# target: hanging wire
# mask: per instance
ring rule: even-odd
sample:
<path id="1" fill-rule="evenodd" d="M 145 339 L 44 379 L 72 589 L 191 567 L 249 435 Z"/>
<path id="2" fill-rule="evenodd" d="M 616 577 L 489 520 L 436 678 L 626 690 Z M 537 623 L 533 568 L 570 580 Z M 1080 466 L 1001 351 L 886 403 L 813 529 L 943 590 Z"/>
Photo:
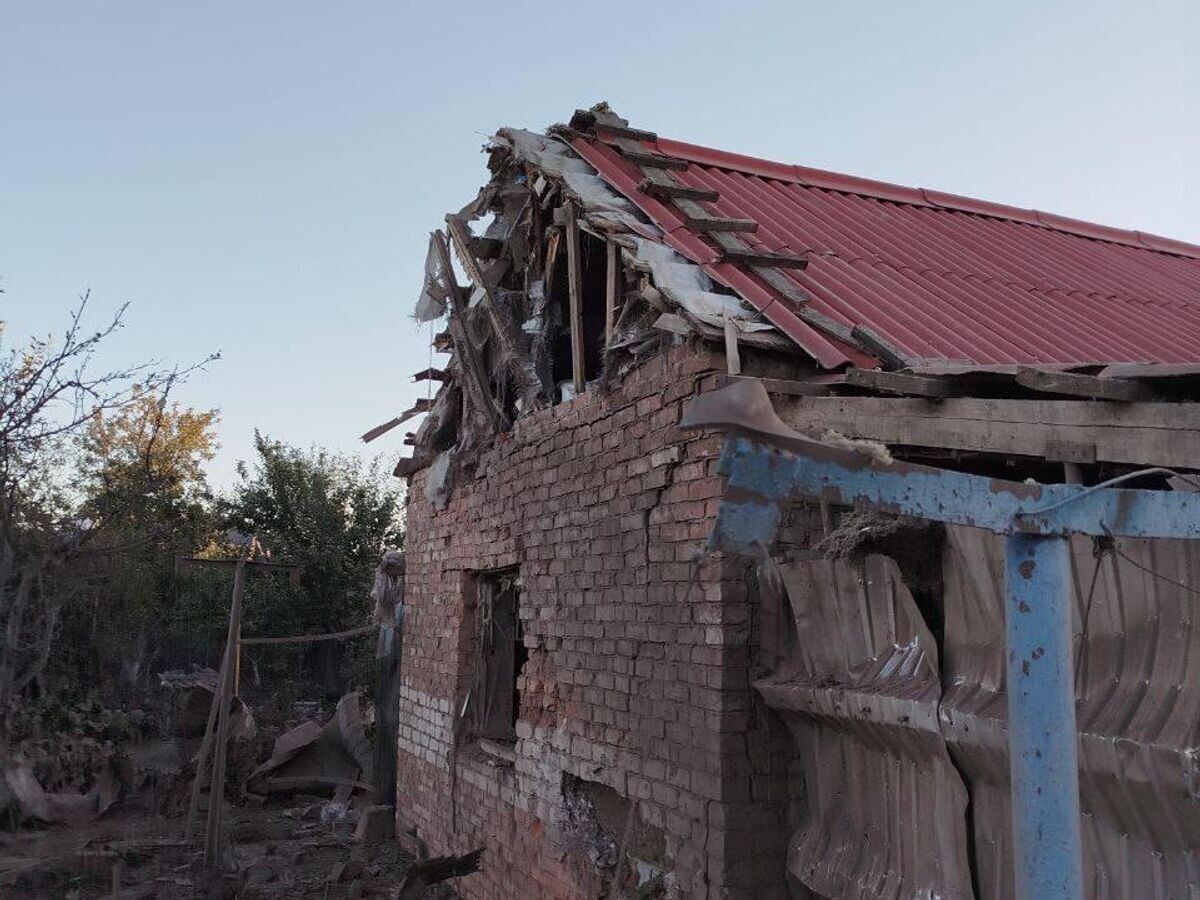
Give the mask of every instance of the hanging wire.
<path id="1" fill-rule="evenodd" d="M 1152 474 L 1162 474 L 1176 477 L 1200 489 L 1200 479 L 1165 467 L 1149 467 L 1114 477 L 1086 488 L 1074 494 L 1041 508 L 1021 512 L 1017 514 L 1015 518 L 1021 518 L 1043 514 L 1079 500 L 1102 489 L 1140 477 Z"/>
<path id="2" fill-rule="evenodd" d="M 1101 567 L 1106 556 L 1116 550 L 1114 541 L 1109 540 L 1093 539 L 1093 552 L 1096 562 L 1089 588 L 1081 621 L 1081 626 L 1079 642 L 1075 649 L 1074 655 L 1073 670 L 1078 678 L 1081 655 L 1087 640 L 1090 617 Z"/>

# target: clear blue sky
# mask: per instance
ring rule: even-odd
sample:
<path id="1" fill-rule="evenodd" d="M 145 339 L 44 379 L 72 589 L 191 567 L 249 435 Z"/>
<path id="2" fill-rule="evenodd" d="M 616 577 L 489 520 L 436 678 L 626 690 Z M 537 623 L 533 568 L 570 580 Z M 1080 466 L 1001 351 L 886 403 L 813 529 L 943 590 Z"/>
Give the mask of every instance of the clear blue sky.
<path id="1" fill-rule="evenodd" d="M 428 231 L 472 196 L 486 176 L 480 145 L 504 123 L 539 129 L 603 98 L 638 125 L 665 135 L 780 160 L 961 193 L 1200 242 L 1200 19 L 1191 0 L 1138 2 L 718 2 L 556 3 L 74 2 L 8 0 L 0 11 L 0 282 L 7 339 L 59 329 L 75 296 L 90 287 L 97 314 L 130 300 L 129 325 L 110 349 L 118 355 L 191 361 L 219 348 L 225 358 L 182 392 L 188 404 L 221 408 L 221 455 L 211 468 L 218 486 L 231 482 L 234 460 L 250 455 L 254 427 L 293 443 L 356 451 L 356 436 L 424 393 L 408 376 L 429 363 L 427 334 L 411 321 Z M 392 459 L 402 451 L 400 428 L 375 444 Z"/>

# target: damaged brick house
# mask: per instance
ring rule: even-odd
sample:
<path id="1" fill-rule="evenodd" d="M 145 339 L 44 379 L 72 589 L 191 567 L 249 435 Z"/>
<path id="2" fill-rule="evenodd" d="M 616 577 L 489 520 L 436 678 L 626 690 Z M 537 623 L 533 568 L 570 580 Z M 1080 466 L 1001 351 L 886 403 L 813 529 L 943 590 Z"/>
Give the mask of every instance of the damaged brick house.
<path id="1" fill-rule="evenodd" d="M 877 452 L 964 471 L 1085 484 L 1149 466 L 1191 469 L 1200 458 L 1200 410 L 1191 403 L 1200 371 L 1200 247 L 970 199 L 779 164 L 669 140 L 632 128 L 602 104 L 543 135 L 503 128 L 487 146 L 490 181 L 431 238 L 417 319 L 449 321 L 434 343 L 451 361 L 416 376 L 438 382 L 437 394 L 373 433 L 426 413 L 395 473 L 409 480 L 405 633 L 399 708 L 398 826 L 431 854 L 486 849 L 482 870 L 459 884 L 465 897 L 1006 898 L 1012 894 L 1004 734 L 1002 548 L 973 529 L 882 519 L 823 504 L 798 503 L 766 560 L 724 558 L 703 550 L 722 496 L 721 434 L 678 430 L 689 399 L 739 379 L 761 378 L 786 422 L 831 441 L 869 439 Z M 1184 541 L 1078 544 L 1078 686 L 1086 852 L 1092 897 L 1143 897 L 1147 877 L 1171 897 L 1199 879 L 1200 812 L 1193 787 L 1200 692 L 1192 624 L 1200 556 Z M 1178 479 L 1149 474 L 1150 486 L 1185 487 Z"/>

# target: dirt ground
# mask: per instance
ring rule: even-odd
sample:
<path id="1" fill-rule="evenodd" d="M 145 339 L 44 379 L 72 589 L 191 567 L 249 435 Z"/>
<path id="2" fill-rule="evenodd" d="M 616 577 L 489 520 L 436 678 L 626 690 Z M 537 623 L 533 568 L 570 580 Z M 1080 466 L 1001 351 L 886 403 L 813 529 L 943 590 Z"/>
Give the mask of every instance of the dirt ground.
<path id="1" fill-rule="evenodd" d="M 136 804 L 127 804 L 84 826 L 31 828 L 0 834 L 0 896 L 50 900 L 83 900 L 114 896 L 114 886 L 119 885 L 121 899 L 168 897 L 177 900 L 208 898 L 336 898 L 397 896 L 400 883 L 411 862 L 393 839 L 367 845 L 354 839 L 353 814 L 339 817 L 343 807 L 330 808 L 327 799 L 295 796 L 262 804 L 231 807 L 232 848 L 226 859 L 227 873 L 216 877 L 205 871 L 199 845 L 182 840 L 184 818 L 149 814 Z"/>

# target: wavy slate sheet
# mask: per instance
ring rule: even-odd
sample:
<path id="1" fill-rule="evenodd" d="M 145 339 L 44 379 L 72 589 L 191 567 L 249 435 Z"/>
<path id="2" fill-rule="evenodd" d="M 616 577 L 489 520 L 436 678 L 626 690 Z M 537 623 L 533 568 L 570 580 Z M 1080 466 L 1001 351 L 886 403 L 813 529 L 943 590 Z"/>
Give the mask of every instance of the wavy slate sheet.
<path id="1" fill-rule="evenodd" d="M 967 898 L 1006 900 L 1012 896 L 1012 856 L 1004 679 L 1004 538 L 969 528 L 949 528 L 943 553 L 944 631 L 940 668 L 930 635 L 893 560 L 874 555 L 862 563 L 819 561 L 782 567 L 800 638 L 780 674 L 756 684 L 765 701 L 784 716 L 795 737 L 809 794 L 806 813 L 793 838 L 788 868 L 801 883 L 833 900 L 873 898 Z M 1097 554 L 1089 538 L 1072 544 L 1085 873 L 1091 900 L 1200 897 L 1200 775 L 1195 764 L 1200 740 L 1200 642 L 1194 624 L 1200 605 L 1200 542 L 1123 541 L 1119 551 Z"/>
<path id="2" fill-rule="evenodd" d="M 1200 784 L 1195 758 L 1200 741 L 1200 640 L 1193 625 L 1200 601 L 1191 585 L 1200 586 L 1200 543 L 1184 541 L 1123 541 L 1118 545 L 1128 560 L 1109 553 L 1096 557 L 1090 539 L 1073 540 L 1077 707 L 1080 741 L 1085 876 L 1090 899 L 1194 898 L 1200 894 Z M 971 796 L 981 900 L 1001 900 L 1012 896 L 1010 818 L 1004 695 L 1002 538 L 970 529 L 949 529 L 944 568 L 946 592 L 946 636 L 942 724 L 953 755 L 966 774 Z"/>
<path id="3" fill-rule="evenodd" d="M 755 685 L 768 703 L 783 715 L 794 735 L 805 776 L 808 809 L 789 846 L 789 872 L 806 886 L 829 898 L 973 898 L 968 868 L 965 817 L 967 795 L 942 738 L 937 715 L 940 692 L 936 647 L 893 560 L 873 555 L 860 564 L 821 560 L 781 568 L 797 622 L 799 638 L 787 673 Z"/>

